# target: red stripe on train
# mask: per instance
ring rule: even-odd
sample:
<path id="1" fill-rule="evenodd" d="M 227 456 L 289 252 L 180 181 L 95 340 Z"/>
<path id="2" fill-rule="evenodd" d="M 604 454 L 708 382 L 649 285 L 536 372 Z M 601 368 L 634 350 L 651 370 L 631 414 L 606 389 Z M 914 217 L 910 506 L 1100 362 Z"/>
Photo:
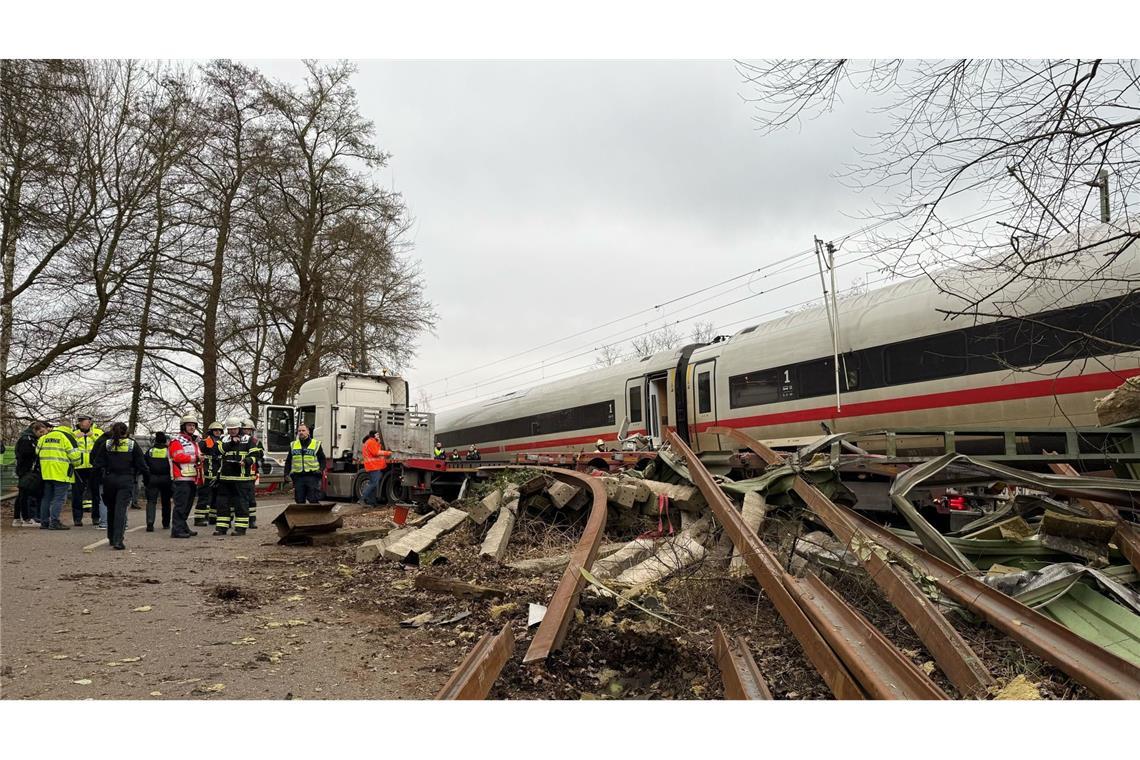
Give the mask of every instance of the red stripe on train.
<path id="1" fill-rule="evenodd" d="M 717 424 L 732 427 L 760 427 L 799 422 L 804 422 L 941 408 L 1115 389 L 1126 378 L 1140 374 L 1140 368 L 999 385 L 846 404 L 838 412 L 830 406 L 719 420 L 694 426 L 698 432 Z"/>
<path id="2" fill-rule="evenodd" d="M 1125 378 L 1140 375 L 1140 368 L 975 388 L 845 404 L 838 414 L 833 407 L 828 406 L 744 417 L 728 418 L 693 425 L 694 431 L 699 432 L 715 425 L 741 428 L 771 426 L 782 424 L 864 416 L 1052 396 L 1115 389 Z M 597 434 L 482 448 L 486 453 L 517 451 L 592 443 L 598 439 Z M 614 437 L 601 436 L 607 441 Z"/>

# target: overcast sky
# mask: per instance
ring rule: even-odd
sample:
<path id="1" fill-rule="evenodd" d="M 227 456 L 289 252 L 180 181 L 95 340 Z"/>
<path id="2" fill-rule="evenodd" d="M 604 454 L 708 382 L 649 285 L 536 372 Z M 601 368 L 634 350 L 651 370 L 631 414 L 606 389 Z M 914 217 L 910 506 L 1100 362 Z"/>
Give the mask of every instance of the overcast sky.
<path id="1" fill-rule="evenodd" d="M 873 121 L 867 103 L 849 102 L 830 116 L 774 136 L 756 132 L 745 88 L 731 61 L 597 62 L 361 62 L 355 81 L 363 114 L 375 122 L 378 145 L 393 156 L 382 181 L 403 194 L 414 220 L 412 255 L 422 262 L 429 296 L 440 314 L 435 336 L 426 334 L 405 372 L 415 390 L 426 386 L 436 412 L 461 401 L 530 384 L 590 364 L 591 356 L 569 357 L 612 340 L 724 304 L 815 271 L 810 257 L 799 270 L 736 282 L 690 299 L 476 372 L 468 370 L 768 264 L 811 246 L 814 234 L 828 240 L 857 228 L 869 201 L 836 178 Z M 745 319 L 820 296 L 819 281 L 811 279 L 700 317 L 731 333 L 751 323 Z M 299 81 L 304 72 L 298 61 L 257 61 L 267 76 Z M 841 272 L 841 286 L 867 270 L 854 265 Z M 541 360 L 562 361 L 542 369 Z"/>

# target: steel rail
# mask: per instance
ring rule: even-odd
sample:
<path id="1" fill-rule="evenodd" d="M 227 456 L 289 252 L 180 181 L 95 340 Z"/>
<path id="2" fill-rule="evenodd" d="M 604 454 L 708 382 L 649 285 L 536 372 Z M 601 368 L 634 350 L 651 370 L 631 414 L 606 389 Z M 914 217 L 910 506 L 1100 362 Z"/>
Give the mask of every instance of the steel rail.
<path id="1" fill-rule="evenodd" d="M 665 430 L 665 440 L 686 459 L 692 480 L 707 500 L 710 507 L 769 599 L 797 640 L 809 660 L 837 699 L 864 699 L 865 694 L 841 660 L 807 616 L 795 598 L 799 591 L 769 549 L 743 519 L 691 449 L 672 430 Z"/>
<path id="2" fill-rule="evenodd" d="M 875 583 L 919 637 L 938 665 L 958 691 L 965 697 L 983 697 L 996 682 L 982 661 L 941 612 L 926 596 L 908 574 L 873 549 L 839 507 L 798 474 L 794 479 L 793 490 L 829 530 L 851 550 Z M 714 427 L 707 432 L 734 438 L 771 465 L 784 463 L 781 455 L 762 443 L 735 429 Z"/>
<path id="3" fill-rule="evenodd" d="M 906 699 L 927 700 L 950 699 L 941 689 L 876 628 L 834 591 L 826 586 L 816 575 L 793 579 L 801 589 L 801 597 L 808 603 L 803 607 L 813 622 L 871 697 L 875 699 Z"/>
<path id="4" fill-rule="evenodd" d="M 514 648 L 514 637 L 507 622 L 498 634 L 486 634 L 479 640 L 453 673 L 437 695 L 435 700 L 478 700 L 485 699 L 512 653 Z"/>
<path id="5" fill-rule="evenodd" d="M 772 700 L 773 698 L 768 686 L 751 654 L 744 638 L 729 639 L 718 623 L 714 639 L 714 654 L 721 672 L 725 693 L 725 700 Z"/>
<path id="6" fill-rule="evenodd" d="M 539 469 L 561 480 L 589 489 L 593 497 L 587 522 L 580 540 L 571 553 L 571 557 L 555 592 L 548 605 L 547 611 L 523 659 L 524 664 L 545 660 L 551 652 L 560 648 L 564 641 L 585 581 L 580 570 L 591 568 L 606 524 L 608 509 L 606 492 L 600 480 L 576 471 L 557 468 L 541 467 Z"/>
<path id="7" fill-rule="evenodd" d="M 956 569 L 926 552 L 909 544 L 854 512 L 843 510 L 872 539 L 904 563 L 919 571 L 935 582 L 946 596 L 975 613 L 1044 660 L 1055 666 L 1102 698 L 1140 700 L 1140 668 L 1077 635 L 1070 630 L 972 576 L 962 574 Z"/>

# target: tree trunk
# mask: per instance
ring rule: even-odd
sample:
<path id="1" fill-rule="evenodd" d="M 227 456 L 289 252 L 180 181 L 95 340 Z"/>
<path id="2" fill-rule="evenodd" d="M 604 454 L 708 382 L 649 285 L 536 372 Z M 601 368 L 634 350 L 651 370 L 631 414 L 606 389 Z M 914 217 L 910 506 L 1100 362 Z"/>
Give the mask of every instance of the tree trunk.
<path id="1" fill-rule="evenodd" d="M 144 294 L 144 301 L 140 320 L 138 344 L 136 348 L 133 372 L 132 395 L 129 413 L 128 430 L 135 431 L 138 420 L 141 397 L 141 386 L 143 362 L 145 357 L 155 280 L 157 272 L 162 235 L 165 227 L 165 213 L 160 184 L 155 193 L 156 205 L 156 225 L 154 246 L 148 271 L 147 284 Z"/>

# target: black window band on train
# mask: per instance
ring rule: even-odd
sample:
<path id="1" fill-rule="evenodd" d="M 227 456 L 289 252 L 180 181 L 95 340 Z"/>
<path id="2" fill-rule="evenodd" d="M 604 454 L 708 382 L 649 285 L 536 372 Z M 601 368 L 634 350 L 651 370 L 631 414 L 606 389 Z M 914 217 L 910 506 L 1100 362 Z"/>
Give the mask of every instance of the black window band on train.
<path id="1" fill-rule="evenodd" d="M 885 344 L 840 355 L 841 389 L 845 392 L 858 391 L 1050 363 L 1124 352 L 1140 345 L 1140 293 L 1130 293 L 1123 296 L 1042 313 L 1028 317 L 1003 320 L 890 344 Z M 835 374 L 832 356 L 755 371 L 729 378 L 729 408 L 746 407 L 835 394 Z"/>
<path id="2" fill-rule="evenodd" d="M 608 400 L 560 410 L 495 422 L 442 433 L 437 436 L 444 448 L 463 447 L 471 443 L 514 439 L 594 428 L 611 426 L 615 425 L 614 400 Z"/>

